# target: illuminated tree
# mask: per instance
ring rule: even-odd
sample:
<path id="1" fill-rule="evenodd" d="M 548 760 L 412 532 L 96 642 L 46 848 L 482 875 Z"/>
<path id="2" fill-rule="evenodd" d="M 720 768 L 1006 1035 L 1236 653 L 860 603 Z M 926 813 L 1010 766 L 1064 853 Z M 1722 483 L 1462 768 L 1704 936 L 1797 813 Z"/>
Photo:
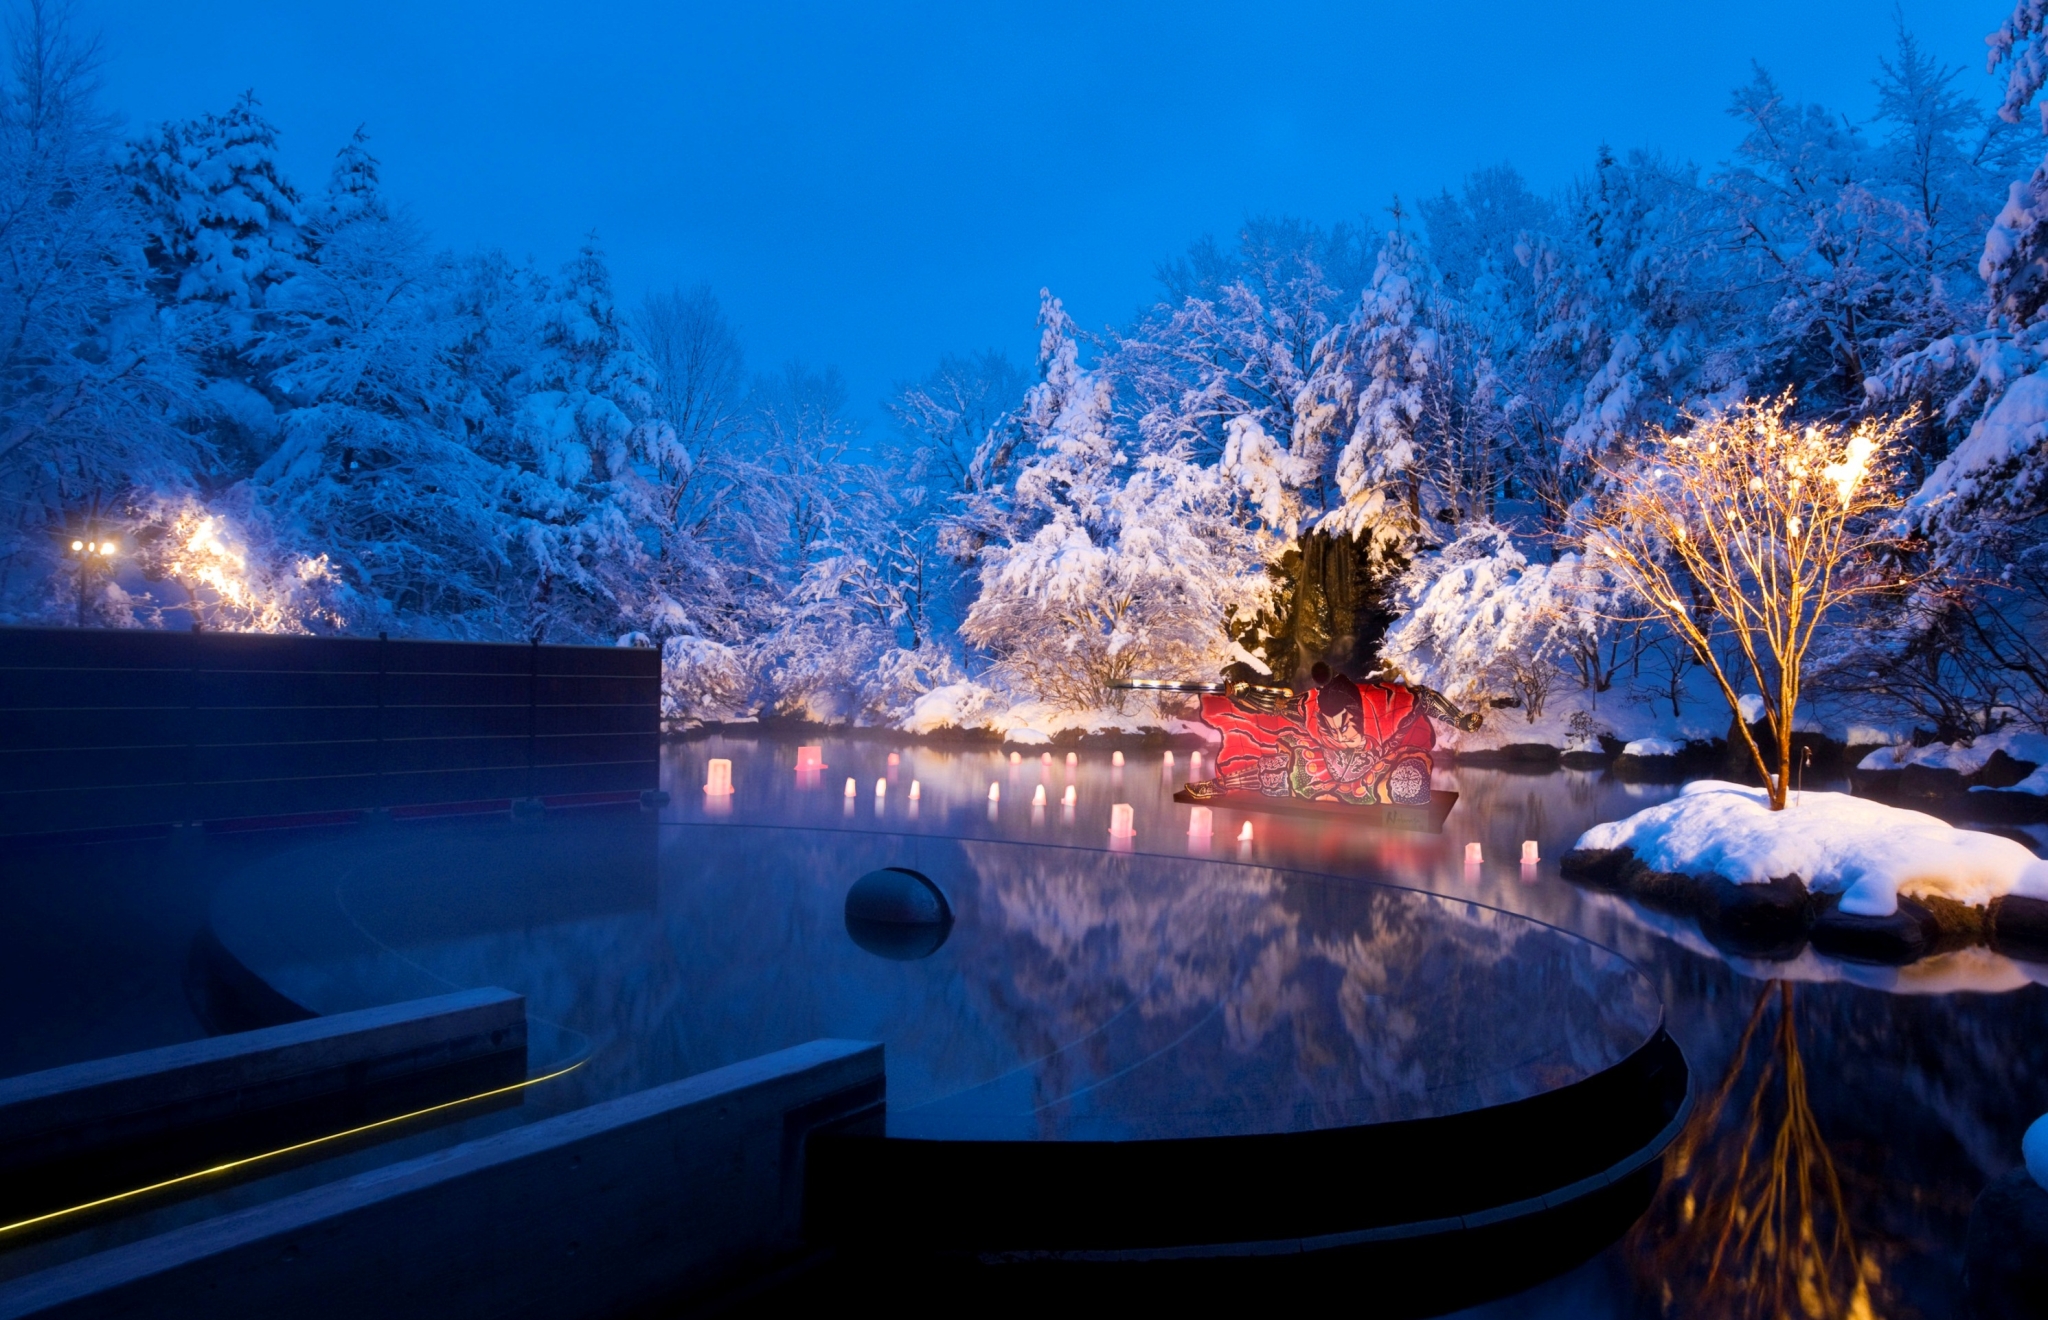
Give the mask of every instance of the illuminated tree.
<path id="1" fill-rule="evenodd" d="M 1898 506 L 1890 462 L 1911 419 L 1863 422 L 1851 430 L 1832 424 L 1800 426 L 1786 420 L 1794 400 L 1788 395 L 1745 403 L 1698 421 L 1685 434 L 1653 433 L 1633 461 L 1604 471 L 1609 493 L 1591 515 L 1587 548 L 1607 560 L 1617 579 L 1688 643 L 1738 717 L 1735 722 L 1776 811 L 1784 808 L 1793 761 L 1792 732 L 1804 661 L 1822 624 L 1850 601 L 1901 587 L 1901 576 L 1884 563 L 1895 536 L 1885 515 Z M 1759 745 L 1737 691 L 1751 683 L 1762 698 L 1768 745 Z M 1736 654 L 1727 657 L 1714 643 L 1724 638 Z"/>

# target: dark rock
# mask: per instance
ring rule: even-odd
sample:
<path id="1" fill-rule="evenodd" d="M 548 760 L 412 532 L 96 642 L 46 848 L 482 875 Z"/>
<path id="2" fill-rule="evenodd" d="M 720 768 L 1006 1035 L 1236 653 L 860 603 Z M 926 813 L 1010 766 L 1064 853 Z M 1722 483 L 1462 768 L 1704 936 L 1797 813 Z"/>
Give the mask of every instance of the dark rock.
<path id="1" fill-rule="evenodd" d="M 859 947 L 878 956 L 898 960 L 912 960 L 928 956 L 944 944 L 954 922 L 951 907 L 942 890 L 926 876 L 910 869 L 893 867 L 868 873 L 855 882 L 845 901 L 844 920 L 849 935 Z"/>
<path id="2" fill-rule="evenodd" d="M 1561 749 L 1545 744 L 1512 744 L 1499 748 L 1455 753 L 1455 764 L 1486 768 L 1496 768 L 1517 772 L 1549 773 L 1561 764 Z"/>
<path id="3" fill-rule="evenodd" d="M 1622 867 L 1635 861 L 1633 850 L 1625 847 L 1617 849 L 1574 849 L 1564 854 L 1560 861 L 1560 873 L 1569 882 L 1597 889 L 1616 890 L 1621 887 Z"/>
<path id="4" fill-rule="evenodd" d="M 1997 953 L 2023 961 L 2048 963 L 2048 900 L 2009 895 L 1992 900 L 1989 910 L 1989 944 Z"/>
<path id="5" fill-rule="evenodd" d="M 2015 1168 L 1990 1183 L 1978 1198 L 1970 1216 L 1965 1239 L 1965 1293 L 1972 1320 L 2048 1320 L 2048 1191 L 2035 1182 L 2024 1167 Z"/>
<path id="6" fill-rule="evenodd" d="M 1914 962 L 1933 950 L 1941 937 L 1941 923 L 1927 906 L 1910 898 L 1901 897 L 1894 913 L 1884 916 L 1853 915 L 1840 912 L 1837 897 L 1830 894 L 1813 921 L 1809 939 L 1819 952 L 1854 962 L 1896 966 Z"/>
<path id="7" fill-rule="evenodd" d="M 1565 768 L 1585 770 L 1601 769 L 1608 766 L 1615 758 L 1604 752 L 1596 752 L 1585 750 L 1564 751 L 1559 758 L 1560 764 Z"/>
<path id="8" fill-rule="evenodd" d="M 1994 750 L 1984 766 L 1964 779 L 1966 786 L 1993 789 L 2009 788 L 2020 783 L 2030 776 L 2037 767 L 2036 763 L 2012 758 L 2003 748 Z"/>
<path id="9" fill-rule="evenodd" d="M 1963 794 L 1965 787 L 1962 774 L 1952 769 L 1920 765 L 1908 765 L 1900 769 L 1897 794 L 1903 800 L 1935 800 L 1955 798 Z"/>
<path id="10" fill-rule="evenodd" d="M 1699 919 L 1710 915 L 1709 885 L 1694 877 L 1678 873 L 1652 871 L 1646 866 L 1637 865 L 1624 873 L 1623 890 L 1629 897 L 1654 910 Z"/>
<path id="11" fill-rule="evenodd" d="M 1688 778 L 1688 769 L 1680 755 L 1656 756 L 1643 756 L 1624 754 L 1615 759 L 1611 770 L 1615 777 L 1625 782 L 1648 783 L 1678 783 Z"/>
<path id="12" fill-rule="evenodd" d="M 1758 884 L 1738 884 L 1720 876 L 1702 877 L 1704 906 L 1700 921 L 1701 933 L 1718 949 L 1741 956 L 1775 960 L 1793 958 L 1804 945 L 1813 917 L 1813 902 L 1802 881 L 1798 876 L 1779 877 Z"/>
<path id="13" fill-rule="evenodd" d="M 1897 769 L 1882 769 L 1866 770 L 1858 768 L 1850 770 L 1849 779 L 1852 794 L 1885 803 L 1896 802 L 1900 796 L 1901 771 Z"/>

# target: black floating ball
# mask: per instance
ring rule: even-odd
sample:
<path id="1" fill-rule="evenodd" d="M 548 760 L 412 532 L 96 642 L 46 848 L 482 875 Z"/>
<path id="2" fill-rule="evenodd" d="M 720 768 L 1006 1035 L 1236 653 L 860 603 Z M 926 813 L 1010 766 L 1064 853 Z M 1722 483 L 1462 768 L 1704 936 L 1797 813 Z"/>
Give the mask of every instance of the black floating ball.
<path id="1" fill-rule="evenodd" d="M 951 907 L 942 891 L 932 880 L 916 871 L 894 867 L 870 872 L 855 882 L 847 896 L 844 910 L 846 929 L 856 944 L 874 955 L 897 960 L 915 960 L 935 952 L 946 940 L 953 922 Z"/>

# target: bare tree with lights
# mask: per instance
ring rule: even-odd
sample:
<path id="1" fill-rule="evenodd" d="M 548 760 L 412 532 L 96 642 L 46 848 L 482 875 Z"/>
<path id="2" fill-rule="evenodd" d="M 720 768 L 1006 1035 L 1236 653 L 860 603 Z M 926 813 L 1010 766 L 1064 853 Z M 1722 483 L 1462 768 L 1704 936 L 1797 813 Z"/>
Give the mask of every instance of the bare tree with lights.
<path id="1" fill-rule="evenodd" d="M 1802 667 L 1822 623 L 1856 598 L 1899 590 L 1903 580 L 1886 553 L 1897 540 L 1887 513 L 1898 507 L 1890 461 L 1912 419 L 1866 420 L 1852 428 L 1826 423 L 1801 426 L 1786 419 L 1794 401 L 1789 393 L 1697 420 L 1684 434 L 1655 433 L 1639 448 L 1633 461 L 1605 471 L 1609 492 L 1590 519 L 1587 547 L 1605 559 L 1620 583 L 1673 629 L 1710 673 L 1729 705 L 1774 810 L 1784 809 L 1793 765 L 1793 717 L 1801 690 Z M 1761 697 L 1769 746 L 1760 746 L 1738 696 L 1738 680 L 1752 681 Z M 1725 656 L 1715 647 L 1716 633 L 1727 638 L 1735 655 Z"/>

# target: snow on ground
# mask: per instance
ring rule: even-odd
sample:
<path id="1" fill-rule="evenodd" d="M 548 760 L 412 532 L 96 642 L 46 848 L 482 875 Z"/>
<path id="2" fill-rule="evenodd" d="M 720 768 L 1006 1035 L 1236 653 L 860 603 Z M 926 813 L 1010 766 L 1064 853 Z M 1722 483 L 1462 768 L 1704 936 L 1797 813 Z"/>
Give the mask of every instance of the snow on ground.
<path id="1" fill-rule="evenodd" d="M 979 683 L 964 681 L 939 687 L 921 697 L 897 727 L 912 734 L 927 734 L 946 729 L 983 730 L 1000 734 L 1006 742 L 1028 745 L 1048 743 L 1063 732 L 1142 734 L 1158 730 L 1174 736 L 1190 735 L 1215 743 L 1221 735 L 1198 722 L 1157 714 L 1152 697 L 1133 694 L 1124 713 L 1104 708 L 1075 711 L 1036 701 L 1010 701 L 1001 693 Z"/>
<path id="2" fill-rule="evenodd" d="M 1976 738 L 1970 745 L 1938 743 L 1916 748 L 1908 744 L 1881 747 L 1865 756 L 1857 768 L 1865 770 L 1892 770 L 1915 766 L 1952 770 L 1967 776 L 1984 768 L 1995 751 L 2003 750 L 2014 760 L 2030 762 L 2040 768 L 2011 790 L 2048 796 L 2048 735 L 2009 728 Z"/>
<path id="3" fill-rule="evenodd" d="M 1686 748 L 1684 743 L 1670 739 L 1652 736 L 1633 740 L 1627 743 L 1622 754 L 1637 757 L 1659 757 L 1679 755 Z"/>
<path id="4" fill-rule="evenodd" d="M 1837 793 L 1805 792 L 1782 812 L 1771 812 L 1763 789 L 1704 779 L 1687 785 L 1677 797 L 1622 820 L 1596 826 L 1579 837 L 1576 847 L 1586 849 L 1630 848 L 1652 870 L 1694 875 L 1717 874 L 1739 883 L 1763 883 L 1775 877 L 1798 875 L 1813 893 L 1840 893 L 1843 913 L 1880 917 L 1896 911 L 1898 894 L 1939 895 L 1979 907 L 2006 893 L 2048 900 L 2048 864 L 2011 839 L 1950 826 L 1935 817 Z"/>

